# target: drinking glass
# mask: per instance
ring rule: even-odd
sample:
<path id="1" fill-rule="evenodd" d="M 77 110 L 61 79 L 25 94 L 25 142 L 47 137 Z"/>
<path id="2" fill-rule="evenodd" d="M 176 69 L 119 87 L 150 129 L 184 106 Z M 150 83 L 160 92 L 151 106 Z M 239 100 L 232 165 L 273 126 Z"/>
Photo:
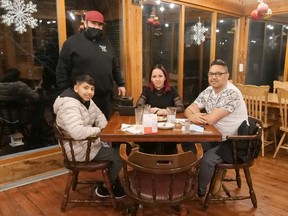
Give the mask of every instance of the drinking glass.
<path id="1" fill-rule="evenodd" d="M 144 111 L 142 112 L 145 114 L 150 114 L 150 110 L 151 106 L 150 104 L 145 104 L 143 107 Z"/>
<path id="2" fill-rule="evenodd" d="M 144 110 L 143 107 L 139 106 L 135 108 L 135 115 L 136 125 L 142 125 L 143 114 Z"/>
<path id="3" fill-rule="evenodd" d="M 167 122 L 170 123 L 174 123 L 176 118 L 176 107 L 167 107 L 166 109 L 168 113 L 167 116 Z"/>

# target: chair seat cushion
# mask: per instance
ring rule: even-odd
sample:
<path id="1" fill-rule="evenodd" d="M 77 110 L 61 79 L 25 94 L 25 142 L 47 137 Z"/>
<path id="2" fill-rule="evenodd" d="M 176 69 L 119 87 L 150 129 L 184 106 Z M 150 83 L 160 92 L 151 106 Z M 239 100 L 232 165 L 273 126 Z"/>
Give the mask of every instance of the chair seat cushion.
<path id="1" fill-rule="evenodd" d="M 186 194 L 185 196 L 189 197 L 188 193 L 191 193 L 191 197 L 194 195 L 197 187 L 197 180 L 191 177 L 189 182 L 187 182 L 187 186 L 185 189 L 185 181 L 189 172 L 177 174 L 173 176 L 168 174 L 166 175 L 158 175 L 140 172 L 138 171 L 129 171 L 129 177 L 130 186 L 129 190 L 133 196 L 138 197 L 137 190 L 138 188 L 140 191 L 140 195 L 141 199 L 149 200 L 153 200 L 153 189 L 155 189 L 155 200 L 163 202 L 171 200 L 175 200 L 183 198 L 184 194 Z M 155 178 L 155 185 L 150 183 L 153 182 L 153 178 Z M 170 185 L 173 184 L 171 191 L 169 191 Z M 172 195 L 170 200 L 169 195 Z M 133 172 L 138 172 L 136 173 Z"/>

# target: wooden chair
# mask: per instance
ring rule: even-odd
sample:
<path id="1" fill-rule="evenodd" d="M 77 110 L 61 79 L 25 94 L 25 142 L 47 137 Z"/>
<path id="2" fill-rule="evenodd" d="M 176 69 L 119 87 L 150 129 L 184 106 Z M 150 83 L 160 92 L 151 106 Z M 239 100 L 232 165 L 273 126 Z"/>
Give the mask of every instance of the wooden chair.
<path id="1" fill-rule="evenodd" d="M 274 80 L 273 83 L 273 93 L 277 93 L 277 88 L 281 88 L 288 89 L 288 82 L 281 82 L 283 81 Z"/>
<path id="2" fill-rule="evenodd" d="M 231 163 L 225 162 L 217 164 L 215 168 L 214 174 L 210 183 L 209 189 L 203 206 L 203 210 L 207 210 L 208 207 L 211 200 L 214 201 L 221 201 L 236 200 L 251 199 L 251 200 L 255 209 L 257 206 L 257 201 L 255 192 L 253 188 L 252 181 L 249 168 L 253 165 L 254 159 L 257 157 L 260 150 L 261 142 L 261 137 L 263 124 L 261 120 L 251 117 L 249 117 L 250 126 L 254 121 L 256 127 L 255 128 L 256 131 L 250 132 L 254 134 L 250 135 L 235 135 L 229 136 L 226 138 L 232 142 L 227 144 L 231 146 L 230 150 L 231 152 Z M 241 181 L 240 172 L 241 168 L 244 172 L 246 180 L 249 190 L 249 195 L 243 196 L 239 195 L 239 191 L 236 191 L 232 194 L 225 185 L 225 182 L 230 181 L 236 181 L 238 188 L 241 188 Z M 229 179 L 225 177 L 226 172 L 228 169 L 232 169 L 236 170 L 236 179 Z M 220 196 L 221 186 L 227 196 Z"/>
<path id="3" fill-rule="evenodd" d="M 278 88 L 277 91 L 279 106 L 281 121 L 280 131 L 284 132 L 278 144 L 274 154 L 273 157 L 274 158 L 275 158 L 277 154 L 281 147 L 282 148 L 288 150 L 288 145 L 287 141 L 285 141 L 286 136 L 288 132 L 288 88 L 286 89 L 284 89 Z"/>
<path id="4" fill-rule="evenodd" d="M 115 198 L 112 191 L 112 188 L 108 174 L 108 170 L 112 162 L 103 160 L 104 161 L 90 161 L 90 157 L 91 143 L 99 137 L 89 137 L 85 139 L 87 141 L 86 150 L 86 156 L 85 161 L 76 161 L 74 151 L 73 144 L 75 141 L 74 139 L 67 135 L 54 123 L 53 126 L 55 134 L 56 139 L 57 139 L 62 151 L 64 158 L 64 165 L 69 171 L 67 180 L 66 187 L 62 201 L 61 207 L 61 211 L 64 212 L 68 203 L 81 203 L 98 202 L 102 202 L 105 200 L 97 199 L 93 198 L 94 193 L 96 186 L 97 188 L 98 181 L 94 181 L 90 180 L 89 181 L 79 180 L 78 179 L 79 172 L 93 172 L 101 170 L 105 186 L 106 186 L 110 194 L 110 199 L 107 201 L 110 201 L 115 209 L 117 207 Z M 91 187 L 91 192 L 89 196 L 85 199 L 70 199 L 69 194 L 72 186 L 72 191 L 76 191 L 77 184 L 90 184 L 94 187 Z"/>
<path id="5" fill-rule="evenodd" d="M 256 118 L 261 120 L 263 123 L 262 144 L 262 155 L 263 157 L 265 153 L 265 147 L 273 143 L 274 143 L 276 149 L 277 138 L 276 133 L 276 128 L 278 124 L 278 122 L 274 120 L 270 119 L 268 119 L 268 100 L 269 88 L 271 88 L 267 85 L 258 86 L 252 85 L 247 85 L 237 84 L 237 86 L 241 92 L 243 96 L 244 101 L 245 101 L 248 113 L 248 115 Z M 268 140 L 269 134 L 272 129 L 273 135 L 273 140 Z"/>
<path id="6" fill-rule="evenodd" d="M 199 162 L 203 155 L 203 151 L 200 144 L 196 144 L 197 152 L 196 156 L 193 152 L 183 152 L 181 145 L 178 144 L 178 153 L 171 155 L 157 155 L 139 152 L 139 148 L 133 148 L 131 154 L 127 157 L 126 150 L 126 145 L 120 145 L 120 155 L 123 161 L 124 176 L 123 183 L 126 194 L 133 202 L 132 215 L 135 215 L 137 209 L 137 216 L 141 216 L 143 213 L 143 206 L 154 206 L 158 205 L 163 206 L 163 205 L 172 206 L 180 206 L 180 215 L 187 215 L 186 209 L 183 203 L 195 195 L 197 191 L 198 180 Z"/>

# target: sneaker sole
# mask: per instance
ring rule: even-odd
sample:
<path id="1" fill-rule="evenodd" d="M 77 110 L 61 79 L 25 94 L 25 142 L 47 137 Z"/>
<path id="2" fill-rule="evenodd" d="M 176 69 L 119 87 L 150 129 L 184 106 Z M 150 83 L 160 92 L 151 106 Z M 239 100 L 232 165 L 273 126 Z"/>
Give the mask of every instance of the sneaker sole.
<path id="1" fill-rule="evenodd" d="M 98 193 L 98 186 L 95 191 L 95 193 L 98 197 L 103 198 L 109 198 L 110 195 L 103 195 Z"/>
<path id="2" fill-rule="evenodd" d="M 117 197 L 114 195 L 116 199 L 121 199 L 126 197 L 126 195 L 120 196 L 122 197 Z"/>

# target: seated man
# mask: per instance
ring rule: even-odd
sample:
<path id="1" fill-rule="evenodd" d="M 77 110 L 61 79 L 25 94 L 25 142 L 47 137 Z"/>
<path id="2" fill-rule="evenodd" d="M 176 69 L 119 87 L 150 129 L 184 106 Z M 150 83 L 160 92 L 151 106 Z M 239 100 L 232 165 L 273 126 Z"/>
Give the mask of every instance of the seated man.
<path id="1" fill-rule="evenodd" d="M 226 137 L 229 135 L 237 134 L 237 130 L 243 121 L 248 121 L 247 111 L 246 106 L 241 93 L 240 90 L 228 81 L 229 75 L 227 64 L 221 60 L 212 61 L 208 75 L 208 79 L 210 86 L 200 93 L 196 99 L 185 111 L 185 116 L 192 122 L 196 124 L 205 124 L 214 125 L 222 135 L 222 142 L 216 142 L 202 143 L 204 154 L 200 164 L 200 168 L 198 190 L 198 197 L 201 198 L 205 196 L 207 186 L 211 180 L 217 163 L 223 162 L 223 158 L 220 157 L 221 146 L 225 144 Z M 193 150 L 193 145 L 184 142 L 183 147 L 184 150 Z M 200 111 L 206 109 L 205 113 Z"/>
<path id="2" fill-rule="evenodd" d="M 53 106 L 56 117 L 56 122 L 59 127 L 70 135 L 73 139 L 78 140 L 85 139 L 90 136 L 98 136 L 102 130 L 107 125 L 107 121 L 104 115 L 92 100 L 95 91 L 94 80 L 89 74 L 81 74 L 76 77 L 76 81 L 73 89 L 69 88 L 58 96 Z M 91 160 L 108 160 L 112 162 L 112 164 L 109 170 L 109 175 L 112 186 L 113 192 L 116 198 L 121 198 L 125 196 L 124 190 L 122 187 L 118 178 L 118 174 L 122 167 L 122 161 L 121 161 L 118 149 L 110 147 L 107 143 L 101 142 L 99 137 L 92 145 L 90 156 Z M 77 161 L 84 161 L 86 153 L 83 147 L 88 141 L 77 141 L 74 148 L 78 151 L 74 153 Z M 109 197 L 109 193 L 103 184 L 96 188 L 96 194 L 100 197 Z"/>
<path id="3" fill-rule="evenodd" d="M 36 110 L 39 110 L 35 103 L 39 101 L 39 94 L 31 89 L 28 85 L 20 80 L 20 71 L 15 68 L 9 68 L 1 78 L 0 87 L 0 102 L 1 104 L 0 125 L 2 128 L 0 128 L 4 133 L 0 135 L 0 142 L 6 143 L 9 139 L 9 135 L 13 134 L 17 132 L 21 132 L 24 137 L 24 142 L 28 142 L 30 145 L 31 137 L 35 138 L 34 134 L 39 134 L 34 132 L 32 137 L 31 133 L 31 125 L 36 122 L 39 122 L 40 117 L 41 113 Z M 4 126 L 7 130 L 3 130 Z"/>
<path id="4" fill-rule="evenodd" d="M 14 100 L 24 102 L 22 101 L 29 102 L 34 102 L 38 100 L 39 98 L 39 94 L 31 89 L 27 84 L 21 81 L 20 80 L 20 71 L 15 68 L 11 68 L 6 71 L 6 72 L 0 83 L 0 99 L 3 100 Z"/>

